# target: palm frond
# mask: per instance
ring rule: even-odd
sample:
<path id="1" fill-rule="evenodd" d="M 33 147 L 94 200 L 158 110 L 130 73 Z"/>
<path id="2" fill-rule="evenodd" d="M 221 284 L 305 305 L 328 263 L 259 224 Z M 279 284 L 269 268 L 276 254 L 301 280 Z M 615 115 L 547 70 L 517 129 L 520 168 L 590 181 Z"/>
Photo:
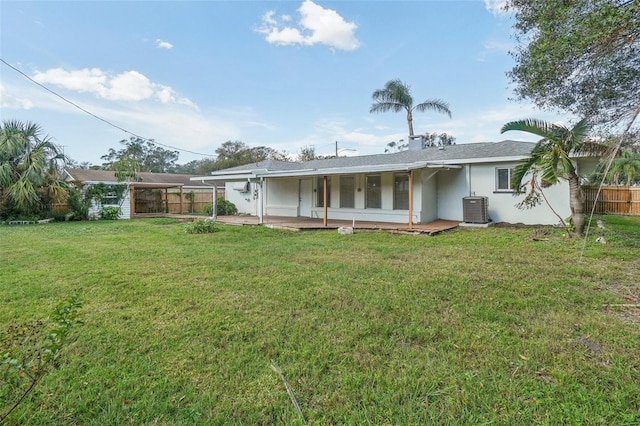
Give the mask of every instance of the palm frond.
<path id="1" fill-rule="evenodd" d="M 431 100 L 427 100 L 415 106 L 414 109 L 420 112 L 423 112 L 427 110 L 430 110 L 441 113 L 446 114 L 451 118 L 451 112 L 449 108 L 449 104 L 441 99 L 433 99 Z"/>
<path id="2" fill-rule="evenodd" d="M 38 205 L 40 199 L 36 190 L 32 182 L 27 179 L 22 178 L 13 183 L 9 188 L 9 194 L 11 199 L 14 203 L 18 210 L 27 212 L 34 209 L 34 207 Z"/>
<path id="3" fill-rule="evenodd" d="M 501 129 L 501 133 L 504 133 L 508 131 L 521 131 L 533 134 L 539 136 L 544 139 L 555 139 L 558 135 L 559 131 L 564 130 L 569 131 L 566 127 L 547 122 L 542 120 L 534 119 L 525 119 L 510 122 L 504 125 Z"/>
<path id="4" fill-rule="evenodd" d="M 369 112 L 372 113 L 382 113 L 390 111 L 396 112 L 400 112 L 404 110 L 405 106 L 399 103 L 395 102 L 379 102 L 372 105 Z"/>

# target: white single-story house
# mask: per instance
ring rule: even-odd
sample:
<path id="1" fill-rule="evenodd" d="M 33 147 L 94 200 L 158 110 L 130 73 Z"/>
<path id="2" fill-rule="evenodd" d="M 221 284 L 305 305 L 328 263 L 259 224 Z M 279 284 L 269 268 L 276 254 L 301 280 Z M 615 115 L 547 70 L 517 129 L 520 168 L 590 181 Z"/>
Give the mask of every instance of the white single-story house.
<path id="1" fill-rule="evenodd" d="M 77 183 L 85 195 L 91 186 L 101 184 L 105 190 L 98 200 L 92 198 L 89 210 L 89 218 L 99 218 L 101 210 L 105 207 L 120 207 L 119 219 L 133 219 L 136 214 L 163 213 L 186 213 L 195 204 L 199 206 L 205 203 L 211 203 L 213 199 L 213 188 L 209 185 L 200 181 L 191 181 L 192 175 L 164 173 L 138 172 L 138 181 L 118 181 L 114 171 L 85 169 L 65 169 L 65 180 Z"/>
<path id="2" fill-rule="evenodd" d="M 525 196 L 514 196 L 511 186 L 511 173 L 518 162 L 529 155 L 535 143 L 508 140 L 497 142 L 459 144 L 442 147 L 426 147 L 420 138 L 411 138 L 408 150 L 396 153 L 324 159 L 302 162 L 264 161 L 214 172 L 209 176 L 195 177 L 191 180 L 225 187 L 225 198 L 235 204 L 241 213 L 255 215 L 262 221 L 264 216 L 274 216 L 315 218 L 328 219 L 385 222 L 407 224 L 424 224 L 440 219 L 480 223 L 499 222 L 552 225 L 560 223 L 558 218 L 545 204 L 526 210 L 517 209 L 516 205 Z M 568 184 L 562 183 L 545 189 L 545 196 L 563 218 L 570 216 Z M 579 169 L 589 173 L 598 161 L 593 158 L 576 158 Z"/>

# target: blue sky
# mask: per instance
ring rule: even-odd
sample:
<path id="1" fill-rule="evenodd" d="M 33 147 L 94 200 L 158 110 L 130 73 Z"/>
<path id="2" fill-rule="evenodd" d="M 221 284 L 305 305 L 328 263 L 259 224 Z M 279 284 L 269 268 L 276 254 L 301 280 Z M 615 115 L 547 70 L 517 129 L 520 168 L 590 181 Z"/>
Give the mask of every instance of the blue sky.
<path id="1" fill-rule="evenodd" d="M 447 132 L 463 143 L 516 139 L 535 140 L 521 133 L 499 134 L 500 127 L 508 121 L 532 117 L 564 122 L 570 118 L 536 110 L 530 103 L 510 101 L 512 90 L 505 74 L 514 64 L 507 52 L 516 45 L 512 37 L 512 17 L 502 11 L 500 0 L 430 1 L 324 1 L 320 0 L 252 1 L 26 1 L 0 0 L 0 57 L 15 68 L 93 114 L 135 134 L 182 150 L 179 163 L 202 158 L 199 153 L 211 155 L 226 140 L 240 140 L 251 146 L 266 146 L 296 154 L 304 146 L 313 146 L 318 154 L 332 154 L 336 143 L 350 155 L 381 154 L 388 142 L 405 138 L 408 132 L 404 113 L 369 114 L 372 92 L 394 78 L 409 84 L 416 104 L 435 97 L 449 102 L 452 118 L 432 112 L 414 114 L 415 133 Z M 0 64 L 0 118 L 37 122 L 75 160 L 100 164 L 109 148 L 120 148 L 119 141 L 131 136 L 79 110 L 35 84 L 5 64 Z"/>

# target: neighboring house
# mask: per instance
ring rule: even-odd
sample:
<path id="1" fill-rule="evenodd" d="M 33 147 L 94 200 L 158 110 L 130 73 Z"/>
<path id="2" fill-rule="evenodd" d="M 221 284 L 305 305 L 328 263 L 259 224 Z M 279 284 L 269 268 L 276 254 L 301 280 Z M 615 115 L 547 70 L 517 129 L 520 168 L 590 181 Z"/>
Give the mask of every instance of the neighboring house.
<path id="1" fill-rule="evenodd" d="M 194 203 L 201 211 L 201 206 L 206 203 L 211 203 L 213 198 L 213 187 L 204 183 L 191 180 L 192 175 L 180 174 L 138 172 L 139 181 L 129 181 L 119 182 L 116 178 L 114 171 L 82 169 L 65 169 L 65 180 L 76 182 L 81 188 L 84 195 L 91 185 L 102 184 L 115 190 L 106 192 L 100 201 L 92 201 L 89 211 L 89 217 L 96 218 L 100 216 L 100 211 L 105 207 L 119 207 L 121 210 L 119 219 L 132 219 L 136 214 L 151 213 L 184 213 L 194 209 Z M 120 197 L 117 189 L 123 189 Z"/>
<path id="2" fill-rule="evenodd" d="M 469 197 L 465 202 L 473 201 L 475 197 L 481 197 L 489 221 L 531 224 L 556 224 L 560 221 L 545 204 L 525 211 L 514 207 L 524 196 L 513 196 L 510 180 L 511 174 L 518 161 L 528 156 L 535 144 L 510 140 L 494 143 L 474 143 L 453 145 L 444 147 L 425 147 L 421 140 L 410 139 L 409 150 L 396 153 L 315 160 L 301 163 L 293 162 L 265 161 L 215 172 L 208 176 L 192 178 L 192 180 L 225 187 L 225 198 L 236 205 L 239 212 L 255 215 L 262 220 L 264 215 L 385 222 L 413 224 L 426 223 L 439 219 L 464 221 L 463 199 Z M 567 183 L 563 183 L 545 189 L 545 194 L 556 211 L 564 218 L 570 215 Z M 596 165 L 593 159 L 577 159 L 579 167 L 586 167 L 585 175 Z"/>

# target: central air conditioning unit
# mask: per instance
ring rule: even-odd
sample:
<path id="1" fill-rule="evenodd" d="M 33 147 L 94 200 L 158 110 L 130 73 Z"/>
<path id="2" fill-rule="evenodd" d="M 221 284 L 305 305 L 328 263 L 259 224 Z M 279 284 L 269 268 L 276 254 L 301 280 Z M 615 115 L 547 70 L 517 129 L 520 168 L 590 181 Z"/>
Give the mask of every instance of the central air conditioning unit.
<path id="1" fill-rule="evenodd" d="M 488 209 L 488 197 L 476 196 L 463 197 L 463 219 L 465 223 L 485 224 L 489 222 Z"/>

